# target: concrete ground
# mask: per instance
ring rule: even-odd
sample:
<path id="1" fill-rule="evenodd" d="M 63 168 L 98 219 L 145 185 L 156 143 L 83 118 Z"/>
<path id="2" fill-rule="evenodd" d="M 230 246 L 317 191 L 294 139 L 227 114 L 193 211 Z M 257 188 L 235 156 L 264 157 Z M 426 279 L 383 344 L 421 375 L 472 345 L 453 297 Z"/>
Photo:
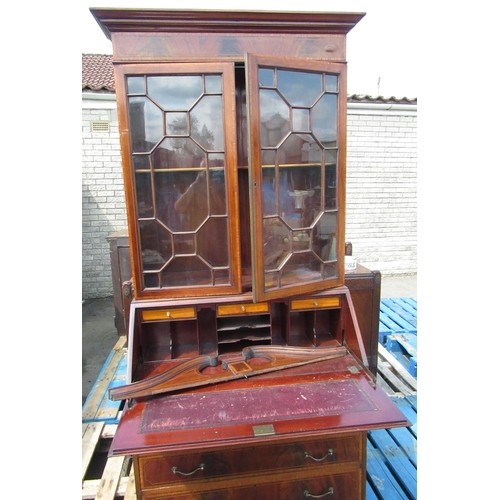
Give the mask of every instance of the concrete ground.
<path id="1" fill-rule="evenodd" d="M 82 405 L 97 379 L 105 361 L 119 338 L 114 323 L 114 310 L 113 297 L 84 300 L 82 311 Z M 410 297 L 417 298 L 417 275 L 409 275 L 400 277 L 390 276 L 382 278 L 381 294 L 382 298 Z"/>

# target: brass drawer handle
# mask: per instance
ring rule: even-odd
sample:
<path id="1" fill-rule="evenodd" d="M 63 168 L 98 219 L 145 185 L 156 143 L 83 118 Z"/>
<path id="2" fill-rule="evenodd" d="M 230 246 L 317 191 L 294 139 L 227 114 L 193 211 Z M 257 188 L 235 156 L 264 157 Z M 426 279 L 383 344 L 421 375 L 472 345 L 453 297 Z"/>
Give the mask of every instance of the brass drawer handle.
<path id="1" fill-rule="evenodd" d="M 318 495 L 314 495 L 310 493 L 309 492 L 308 490 L 304 490 L 303 495 L 307 498 L 321 498 L 325 497 L 329 495 L 333 495 L 334 493 L 333 487 L 329 487 L 329 488 L 325 493 Z"/>
<path id="2" fill-rule="evenodd" d="M 333 449 L 330 448 L 324 456 L 320 458 L 317 458 L 311 455 L 306 451 L 305 453 L 304 451 L 304 457 L 305 459 L 309 458 L 316 462 L 320 462 L 324 461 L 327 457 L 332 456 L 333 456 Z"/>
<path id="3" fill-rule="evenodd" d="M 172 469 L 171 468 L 173 474 L 176 474 L 184 476 L 190 476 L 201 470 L 202 472 L 204 469 L 204 464 L 202 463 L 196 468 L 192 471 L 190 472 L 183 472 L 179 470 L 176 466 L 173 466 Z"/>

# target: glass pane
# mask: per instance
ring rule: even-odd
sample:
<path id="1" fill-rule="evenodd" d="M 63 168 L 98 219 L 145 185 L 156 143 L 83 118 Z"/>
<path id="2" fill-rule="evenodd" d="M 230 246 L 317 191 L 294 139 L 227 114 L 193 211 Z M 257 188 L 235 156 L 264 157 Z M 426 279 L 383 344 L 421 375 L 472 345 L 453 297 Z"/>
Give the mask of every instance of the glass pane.
<path id="1" fill-rule="evenodd" d="M 275 215 L 278 213 L 277 206 L 278 200 L 275 187 L 276 185 L 275 172 L 275 168 L 264 168 L 262 171 L 262 208 L 264 216 Z"/>
<path id="2" fill-rule="evenodd" d="M 128 77 L 127 80 L 127 89 L 129 94 L 145 94 L 146 91 L 145 80 L 143 76 L 139 76 L 137 77 Z"/>
<path id="3" fill-rule="evenodd" d="M 166 266 L 161 275 L 161 287 L 168 287 L 195 286 L 199 285 L 204 286 L 212 285 L 213 282 L 212 273 L 208 265 L 198 257 L 178 257 Z"/>
<path id="4" fill-rule="evenodd" d="M 222 91 L 222 80 L 221 75 L 206 75 L 205 78 L 205 92 L 208 93 L 221 93 Z"/>
<path id="5" fill-rule="evenodd" d="M 153 201 L 151 179 L 151 175 L 148 173 L 139 173 L 141 174 L 136 174 L 135 178 L 136 184 L 137 202 L 138 218 L 150 218 L 154 216 L 153 207 Z"/>
<path id="6" fill-rule="evenodd" d="M 132 152 L 134 153 L 150 151 L 164 135 L 163 114 L 161 110 L 146 97 L 133 97 L 129 99 L 130 126 L 130 130 L 132 142 Z"/>
<path id="7" fill-rule="evenodd" d="M 193 231 L 199 228 L 202 223 L 206 220 L 209 214 L 208 199 L 208 189 L 206 179 L 206 173 L 204 170 L 197 172 L 184 172 L 186 178 L 192 179 L 190 183 L 183 183 L 182 191 L 179 194 L 178 198 L 175 203 L 174 208 L 178 215 L 181 222 L 181 230 L 188 231 Z"/>
<path id="8" fill-rule="evenodd" d="M 205 159 L 205 153 L 196 143 L 189 138 L 165 138 L 160 144 L 153 154 L 153 164 L 155 169 L 168 168 L 172 169 L 179 168 L 196 168 L 202 166 Z"/>
<path id="9" fill-rule="evenodd" d="M 272 90 L 260 90 L 260 115 L 261 137 L 261 147 L 277 146 L 290 131 L 289 109 L 287 105 L 279 95 L 278 93 Z"/>
<path id="10" fill-rule="evenodd" d="M 222 107 L 222 96 L 205 96 L 199 101 L 190 113 L 191 119 L 191 135 L 205 150 L 220 151 L 224 149 L 224 137 Z"/>
<path id="11" fill-rule="evenodd" d="M 323 214 L 316 225 L 313 234 L 312 249 L 322 261 L 329 261 L 336 260 L 336 243 L 337 221 L 337 213 L 328 212 Z"/>
<path id="12" fill-rule="evenodd" d="M 259 85 L 262 87 L 273 87 L 275 86 L 274 81 L 274 69 L 264 68 L 260 68 L 258 73 L 259 81 Z"/>
<path id="13" fill-rule="evenodd" d="M 134 170 L 142 170 L 146 169 L 149 170 L 150 168 L 150 156 L 146 154 L 141 154 L 139 155 L 134 155 L 132 160 L 133 164 Z"/>
<path id="14" fill-rule="evenodd" d="M 228 229 L 226 218 L 209 218 L 200 230 L 197 238 L 198 248 L 198 254 L 211 266 L 215 267 L 228 266 L 229 262 L 229 256 L 227 238 Z"/>
<path id="15" fill-rule="evenodd" d="M 209 211 L 210 215 L 227 215 L 226 194 L 226 189 L 224 171 L 220 169 L 209 171 L 209 176 L 210 188 L 209 192 L 210 198 L 210 204 Z"/>
<path id="16" fill-rule="evenodd" d="M 222 153 L 208 153 L 207 158 L 208 156 L 208 166 L 209 168 L 220 167 L 225 167 L 225 155 Z"/>
<path id="17" fill-rule="evenodd" d="M 322 90 L 322 75 L 318 73 L 311 73 L 300 71 L 277 70 L 278 88 L 292 106 L 311 106 L 318 98 L 321 94 Z"/>
<path id="18" fill-rule="evenodd" d="M 325 188 L 324 186 L 325 194 L 325 209 L 333 209 L 337 208 L 336 192 L 337 180 L 337 150 L 325 150 Z"/>
<path id="19" fill-rule="evenodd" d="M 188 75 L 174 75 L 172 76 L 151 76 L 147 78 L 147 85 L 148 95 L 165 110 L 176 111 L 186 111 L 190 109 L 203 92 L 203 83 L 202 76 L 196 75 L 192 76 Z"/>
<path id="20" fill-rule="evenodd" d="M 337 104 L 338 76 L 319 72 L 277 69 L 275 74 L 269 67 L 259 71 L 260 87 L 261 144 L 263 223 L 263 246 L 265 285 L 266 289 L 317 281 L 338 276 L 336 239 L 337 225 Z M 277 90 L 262 89 L 263 85 L 272 86 L 276 75 Z"/>
<path id="21" fill-rule="evenodd" d="M 337 92 L 338 90 L 338 79 L 337 75 L 333 75 L 327 74 L 325 76 L 325 91 L 330 92 Z"/>
<path id="22" fill-rule="evenodd" d="M 292 114 L 293 132 L 306 132 L 310 131 L 309 116 L 309 110 L 301 108 L 292 108 Z"/>
<path id="23" fill-rule="evenodd" d="M 165 113 L 166 123 L 166 134 L 176 136 L 185 135 L 189 135 L 188 122 L 188 114 L 179 112 L 168 112 Z"/>
<path id="24" fill-rule="evenodd" d="M 300 281 L 313 281 L 321 279 L 321 262 L 316 258 L 312 252 L 306 252 L 304 253 L 295 254 L 287 261 L 282 270 L 282 277 L 281 282 L 282 286 L 296 284 Z"/>
<path id="25" fill-rule="evenodd" d="M 175 208 L 175 205 L 181 194 L 186 189 L 193 177 L 192 173 L 187 174 L 184 172 L 156 172 L 154 177 L 155 183 L 156 215 L 157 219 L 168 228 L 171 232 L 186 230 L 183 226 L 184 220 Z"/>
<path id="26" fill-rule="evenodd" d="M 311 113 L 312 121 L 312 131 L 324 147 L 335 147 L 337 144 L 337 95 L 325 94 L 313 108 Z"/>
<path id="27" fill-rule="evenodd" d="M 160 270 L 165 263 L 172 257 L 172 240 L 169 232 L 155 221 L 140 221 L 139 226 L 142 254 L 142 262 L 144 270 Z"/>
<path id="28" fill-rule="evenodd" d="M 174 234 L 173 237 L 174 247 L 174 251 L 176 256 L 188 255 L 192 255 L 196 253 L 196 239 L 194 234 Z"/>

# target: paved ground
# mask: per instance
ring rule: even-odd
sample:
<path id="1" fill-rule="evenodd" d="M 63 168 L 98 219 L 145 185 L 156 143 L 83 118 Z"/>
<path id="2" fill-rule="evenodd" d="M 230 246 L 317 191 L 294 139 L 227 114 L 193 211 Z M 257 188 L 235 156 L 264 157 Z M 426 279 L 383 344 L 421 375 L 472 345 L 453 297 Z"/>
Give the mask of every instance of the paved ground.
<path id="1" fill-rule="evenodd" d="M 82 403 L 83 403 L 98 377 L 105 361 L 118 339 L 117 332 L 114 323 L 114 312 L 113 297 L 102 298 L 84 301 L 82 311 Z M 410 297 L 417 298 L 417 275 L 400 277 L 383 277 L 381 292 L 382 298 Z"/>

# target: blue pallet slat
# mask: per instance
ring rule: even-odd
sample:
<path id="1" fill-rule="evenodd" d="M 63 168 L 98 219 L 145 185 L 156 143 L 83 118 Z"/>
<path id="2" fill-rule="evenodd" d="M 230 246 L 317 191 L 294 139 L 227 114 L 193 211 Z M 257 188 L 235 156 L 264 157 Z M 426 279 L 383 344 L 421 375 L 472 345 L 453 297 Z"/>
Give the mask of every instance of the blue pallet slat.
<path id="1" fill-rule="evenodd" d="M 384 500 L 395 500 L 408 499 L 407 495 L 398 482 L 394 477 L 388 468 L 381 452 L 374 447 L 368 439 L 367 444 L 367 481 L 377 496 Z"/>
<path id="2" fill-rule="evenodd" d="M 417 483 L 416 472 L 416 468 L 411 462 L 405 453 L 399 448 L 398 444 L 394 441 L 389 433 L 384 429 L 370 431 L 367 437 L 374 447 L 381 455 L 385 465 L 392 474 L 394 479 L 399 485 L 409 499 L 416 499 Z"/>
<path id="3" fill-rule="evenodd" d="M 127 357 L 123 351 L 120 359 L 104 392 L 98 404 L 98 413 L 105 415 L 116 415 L 122 405 L 122 401 L 113 401 L 109 399 L 109 389 L 126 384 L 127 361 Z M 117 354 L 115 350 L 111 350 L 101 369 L 94 385 L 88 395 L 82 409 L 83 414 L 87 409 L 87 402 L 94 400 L 94 393 L 98 390 L 102 390 L 99 386 L 99 382 L 105 377 L 111 375 L 108 373 L 110 363 Z M 100 421 L 104 421 L 111 424 L 119 422 L 115 416 L 111 417 L 95 415 L 88 418 L 82 418 L 82 422 L 85 423 Z"/>
<path id="4" fill-rule="evenodd" d="M 395 312 L 383 302 L 381 302 L 380 307 L 380 312 L 392 320 L 392 322 L 398 326 L 394 328 L 394 333 L 416 332 L 416 327 L 407 321 L 397 313 Z"/>
<path id="5" fill-rule="evenodd" d="M 390 429 L 387 429 L 387 431 L 400 448 L 406 455 L 413 466 L 417 468 L 417 440 L 410 430 L 406 428 L 394 428 Z"/>
<path id="6" fill-rule="evenodd" d="M 382 299 L 382 304 L 387 307 L 402 318 L 416 329 L 417 323 L 416 315 L 414 311 L 409 311 L 401 299 Z"/>

